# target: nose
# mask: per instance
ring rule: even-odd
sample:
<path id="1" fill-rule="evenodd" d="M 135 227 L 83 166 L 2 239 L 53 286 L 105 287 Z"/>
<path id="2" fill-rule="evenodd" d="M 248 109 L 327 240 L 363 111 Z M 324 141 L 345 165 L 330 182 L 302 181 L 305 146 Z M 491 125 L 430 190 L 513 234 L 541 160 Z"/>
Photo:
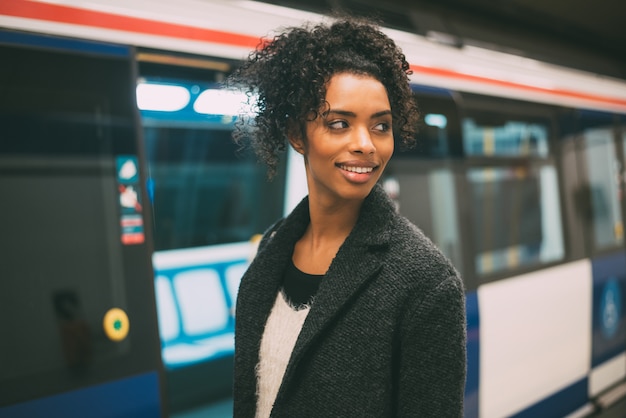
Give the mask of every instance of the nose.
<path id="1" fill-rule="evenodd" d="M 352 152 L 364 154 L 372 154 L 377 150 L 372 140 L 370 131 L 365 127 L 360 127 L 362 128 L 355 129 L 353 135 L 350 145 Z"/>

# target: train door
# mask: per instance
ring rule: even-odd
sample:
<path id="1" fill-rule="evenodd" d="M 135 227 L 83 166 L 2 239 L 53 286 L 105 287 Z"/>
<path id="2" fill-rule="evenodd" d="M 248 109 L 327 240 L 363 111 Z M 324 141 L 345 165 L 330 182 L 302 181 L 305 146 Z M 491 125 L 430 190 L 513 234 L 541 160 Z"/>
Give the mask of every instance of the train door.
<path id="1" fill-rule="evenodd" d="M 476 411 L 466 411 L 466 416 L 494 417 L 511 416 L 522 417 L 565 416 L 583 406 L 587 401 L 585 381 L 588 371 L 590 332 L 590 276 L 588 263 L 575 258 L 569 250 L 567 239 L 567 224 L 563 217 L 554 108 L 540 104 L 467 94 L 463 94 L 461 124 L 463 132 L 464 162 L 465 222 L 470 228 L 465 274 L 472 276 L 477 283 L 478 328 L 479 354 L 478 359 L 479 387 Z"/>
<path id="2" fill-rule="evenodd" d="M 592 278 L 592 347 L 588 391 L 590 398 L 597 398 L 601 405 L 606 404 L 613 389 L 624 391 L 619 385 L 626 377 L 626 315 L 623 308 L 626 298 L 626 254 L 624 250 L 625 188 L 625 159 L 624 136 L 618 129 L 616 116 L 609 113 L 585 111 L 579 111 L 569 116 L 565 125 L 566 147 L 575 149 L 578 184 L 570 188 L 575 202 L 575 216 L 579 221 L 583 232 L 585 252 L 591 260 Z"/>
<path id="3" fill-rule="evenodd" d="M 122 46 L 0 31 L 0 205 L 0 417 L 99 417 L 103 418 L 162 417 L 163 382 L 150 253 L 152 249 L 144 185 L 143 155 L 138 138 L 137 113 L 134 98 L 134 69 L 131 50 Z"/>
<path id="4" fill-rule="evenodd" d="M 138 68 L 137 95 L 146 153 L 150 203 L 152 209 L 155 250 L 153 260 L 162 354 L 166 375 L 169 407 L 172 414 L 185 414 L 189 409 L 204 408 L 207 416 L 232 414 L 232 394 L 235 306 L 239 282 L 255 251 L 254 238 L 282 216 L 285 198 L 286 164 L 281 162 L 274 178 L 269 182 L 263 165 L 258 164 L 254 155 L 241 151 L 231 137 L 244 97 L 223 87 L 221 82 L 237 63 L 233 61 L 153 50 L 139 49 L 137 54 Z"/>

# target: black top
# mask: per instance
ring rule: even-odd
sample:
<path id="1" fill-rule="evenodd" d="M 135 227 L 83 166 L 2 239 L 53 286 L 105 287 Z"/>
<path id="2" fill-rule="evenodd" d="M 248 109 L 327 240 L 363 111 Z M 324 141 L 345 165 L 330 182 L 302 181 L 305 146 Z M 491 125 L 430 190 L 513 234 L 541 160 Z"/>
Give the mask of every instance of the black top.
<path id="1" fill-rule="evenodd" d="M 286 268 L 283 279 L 283 291 L 288 301 L 294 308 L 298 310 L 303 308 L 307 305 L 311 304 L 313 299 L 316 294 L 323 276 L 324 275 L 316 275 L 305 273 L 298 269 L 291 259 Z"/>

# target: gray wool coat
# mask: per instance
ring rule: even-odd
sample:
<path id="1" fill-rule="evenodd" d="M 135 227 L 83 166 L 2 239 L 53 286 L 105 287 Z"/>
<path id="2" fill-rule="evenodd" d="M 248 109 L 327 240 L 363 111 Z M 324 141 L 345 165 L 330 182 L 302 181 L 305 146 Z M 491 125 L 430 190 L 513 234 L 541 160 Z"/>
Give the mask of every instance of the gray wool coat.
<path id="1" fill-rule="evenodd" d="M 357 223 L 341 247 L 322 281 L 294 348 L 272 411 L 272 417 L 462 417 L 466 368 L 466 335 L 464 287 L 459 275 L 450 263 L 421 231 L 398 213 L 382 188 L 377 185 L 363 203 Z M 234 378 L 234 418 L 254 417 L 256 406 L 256 367 L 264 326 L 281 285 L 284 270 L 293 252 L 294 246 L 309 224 L 308 198 L 305 198 L 290 215 L 270 228 L 261 241 L 257 255 L 242 279 L 237 299 Z"/>

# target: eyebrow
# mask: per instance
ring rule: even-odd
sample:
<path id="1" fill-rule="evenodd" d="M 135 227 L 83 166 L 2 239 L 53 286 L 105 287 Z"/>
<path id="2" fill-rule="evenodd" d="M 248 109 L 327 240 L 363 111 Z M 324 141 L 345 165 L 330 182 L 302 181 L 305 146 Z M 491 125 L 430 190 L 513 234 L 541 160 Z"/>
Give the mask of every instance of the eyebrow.
<path id="1" fill-rule="evenodd" d="M 337 114 L 342 116 L 351 117 L 357 117 L 356 113 L 349 111 L 338 109 L 332 109 L 326 112 L 325 112 L 323 116 L 326 117 L 331 114 Z M 373 119 L 387 115 L 391 115 L 392 114 L 391 110 L 382 110 L 371 115 L 369 119 Z"/>

